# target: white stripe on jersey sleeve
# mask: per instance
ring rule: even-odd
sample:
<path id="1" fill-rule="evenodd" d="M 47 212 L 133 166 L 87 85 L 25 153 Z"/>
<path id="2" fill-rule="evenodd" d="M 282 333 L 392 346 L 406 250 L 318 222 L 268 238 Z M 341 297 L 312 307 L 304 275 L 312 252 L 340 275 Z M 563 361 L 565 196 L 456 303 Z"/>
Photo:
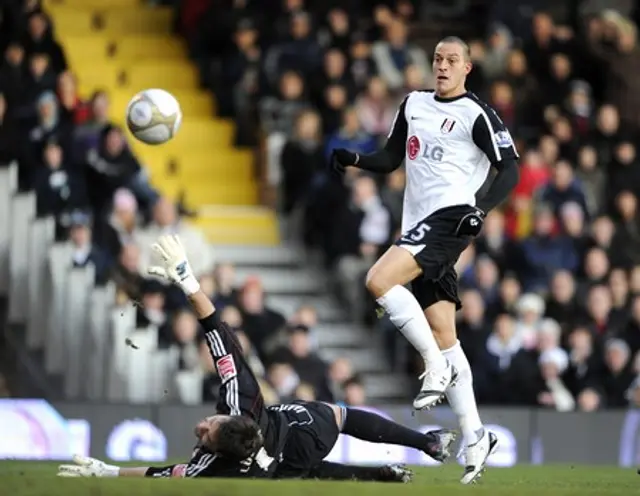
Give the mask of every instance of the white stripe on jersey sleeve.
<path id="1" fill-rule="evenodd" d="M 481 114 L 487 125 L 488 130 L 491 134 L 490 137 L 494 152 L 496 156 L 496 161 L 502 160 L 502 155 L 499 147 L 493 135 L 498 130 L 495 130 L 488 115 L 484 110 L 485 109 L 480 108 Z"/>
<path id="2" fill-rule="evenodd" d="M 226 390 L 225 401 L 230 410 L 230 415 L 239 415 L 242 413 L 240 408 L 239 395 L 238 379 L 237 374 L 224 384 Z M 206 333 L 205 336 L 211 348 L 217 356 L 222 357 L 228 354 L 225 348 L 224 343 L 217 330 L 213 330 Z"/>
<path id="3" fill-rule="evenodd" d="M 393 133 L 394 129 L 400 113 L 401 109 L 400 107 L 396 112 L 391 125 L 389 131 L 387 135 L 387 139 L 389 139 Z"/>

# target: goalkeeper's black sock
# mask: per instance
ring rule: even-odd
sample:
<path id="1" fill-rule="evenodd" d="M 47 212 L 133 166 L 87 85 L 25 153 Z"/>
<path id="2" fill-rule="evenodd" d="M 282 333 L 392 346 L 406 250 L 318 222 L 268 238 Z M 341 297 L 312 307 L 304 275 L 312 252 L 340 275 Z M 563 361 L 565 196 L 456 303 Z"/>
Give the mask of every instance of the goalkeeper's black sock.
<path id="1" fill-rule="evenodd" d="M 342 433 L 346 434 L 365 441 L 376 443 L 401 445 L 413 448 L 422 451 L 428 451 L 429 437 L 422 433 L 408 428 L 385 418 L 374 413 L 351 408 L 347 408 L 346 418 L 343 425 Z"/>
<path id="2" fill-rule="evenodd" d="M 352 466 L 323 461 L 318 465 L 313 467 L 306 478 L 311 479 L 331 480 L 340 481 L 348 480 L 367 481 L 380 481 L 384 480 L 382 471 L 379 467 L 363 466 Z"/>

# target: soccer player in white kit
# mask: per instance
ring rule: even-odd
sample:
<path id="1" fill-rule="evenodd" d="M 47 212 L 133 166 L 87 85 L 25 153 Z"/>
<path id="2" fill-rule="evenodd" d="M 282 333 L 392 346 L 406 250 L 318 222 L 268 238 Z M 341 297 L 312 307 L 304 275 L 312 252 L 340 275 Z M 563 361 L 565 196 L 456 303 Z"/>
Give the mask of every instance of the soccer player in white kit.
<path id="1" fill-rule="evenodd" d="M 382 150 L 370 155 L 360 155 L 344 149 L 333 150 L 333 164 L 339 171 L 350 165 L 376 173 L 389 173 L 405 162 L 407 178 L 404 200 L 401 238 L 376 262 L 367 275 L 367 288 L 400 331 L 424 358 L 425 366 L 421 390 L 413 403 L 415 409 L 430 408 L 446 396 L 459 421 L 465 440 L 465 469 L 461 482 L 468 485 L 480 476 L 489 455 L 496 449 L 497 437 L 483 428 L 477 409 L 470 366 L 456 335 L 455 314 L 460 305 L 457 290 L 457 276 L 454 266 L 460 255 L 480 232 L 486 213 L 506 199 L 519 180 L 518 155 L 509 132 L 493 109 L 465 88 L 466 78 L 472 68 L 468 45 L 456 37 L 446 37 L 437 44 L 432 67 L 436 78 L 435 91 L 414 91 L 407 96 L 400 106 L 386 144 Z M 411 282 L 411 291 L 403 287 Z"/>

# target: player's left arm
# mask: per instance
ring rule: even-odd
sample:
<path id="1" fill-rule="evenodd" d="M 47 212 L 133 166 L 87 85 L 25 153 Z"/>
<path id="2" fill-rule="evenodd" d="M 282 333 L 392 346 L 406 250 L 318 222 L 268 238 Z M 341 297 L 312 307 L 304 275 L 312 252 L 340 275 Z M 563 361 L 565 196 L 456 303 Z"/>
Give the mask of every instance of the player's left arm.
<path id="1" fill-rule="evenodd" d="M 264 402 L 258 381 L 244 358 L 242 347 L 234 331 L 224 322 L 220 320 L 214 306 L 207 295 L 201 290 L 187 296 L 205 333 L 205 339 L 222 383 L 220 387 L 221 401 L 228 412 L 219 412 L 234 415 L 245 414 L 258 422 L 263 410 Z"/>
<path id="2" fill-rule="evenodd" d="M 73 464 L 63 464 L 58 467 L 58 476 L 68 478 L 72 477 L 127 478 L 195 478 L 205 476 L 209 476 L 201 468 L 209 466 L 201 462 L 197 463 L 192 462 L 160 466 L 120 467 L 122 466 L 112 465 L 94 458 L 77 455 L 73 456 Z M 215 460 L 215 455 L 207 455 L 212 461 Z"/>
<path id="3" fill-rule="evenodd" d="M 201 290 L 198 282 L 194 275 L 179 237 L 175 235 L 162 236 L 151 246 L 162 261 L 162 266 L 153 266 L 148 269 L 150 274 L 166 278 L 182 289 L 190 303 L 205 332 L 206 342 L 221 380 L 220 390 L 219 413 L 234 415 L 244 414 L 259 422 L 264 413 L 264 400 L 257 380 L 244 358 L 241 345 L 234 332 L 226 323 L 220 320 L 215 308 L 208 296 Z"/>
<path id="4" fill-rule="evenodd" d="M 489 108 L 478 116 L 473 124 L 472 133 L 472 140 L 488 158 L 492 167 L 496 169 L 497 173 L 487 191 L 482 197 L 477 199 L 477 207 L 486 213 L 506 200 L 519 181 L 519 172 L 518 161 L 519 157 L 512 138 L 507 128 L 494 111 Z"/>

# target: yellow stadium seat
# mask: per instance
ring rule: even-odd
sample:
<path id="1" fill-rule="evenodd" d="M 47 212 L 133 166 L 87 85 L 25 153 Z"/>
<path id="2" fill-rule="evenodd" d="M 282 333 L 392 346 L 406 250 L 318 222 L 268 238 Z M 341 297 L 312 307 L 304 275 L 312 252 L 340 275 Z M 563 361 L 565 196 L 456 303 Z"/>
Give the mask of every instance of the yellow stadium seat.
<path id="1" fill-rule="evenodd" d="M 254 208 L 246 209 L 240 209 L 238 213 L 232 211 L 235 209 L 210 207 L 202 210 L 197 218 L 193 219 L 191 223 L 201 228 L 228 229 L 240 226 L 250 229 L 266 229 L 270 227 L 274 227 L 277 223 L 277 219 L 272 211 Z"/>
<path id="2" fill-rule="evenodd" d="M 144 62 L 147 59 L 160 59 L 164 61 L 174 59 L 182 59 L 186 58 L 186 51 L 182 42 L 177 38 L 166 35 L 125 35 L 114 38 L 113 42 L 116 48 L 113 56 L 119 60 L 126 61 Z"/>
<path id="3" fill-rule="evenodd" d="M 253 166 L 254 157 L 252 151 L 244 151 L 231 148 L 227 149 L 217 149 L 209 150 L 205 149 L 200 151 L 186 152 L 179 157 L 179 174 L 188 174 L 193 175 L 204 174 L 208 171 L 227 171 L 232 172 L 237 170 L 240 176 L 246 176 L 250 177 Z"/>
<path id="4" fill-rule="evenodd" d="M 247 160 L 241 153 L 230 151 L 229 152 L 211 153 L 204 152 L 197 154 L 185 154 L 179 157 L 177 161 L 177 172 L 178 176 L 186 181 L 193 182 L 210 177 L 223 179 L 251 181 L 254 175 L 251 157 Z"/>
<path id="5" fill-rule="evenodd" d="M 233 123 L 220 120 L 206 119 L 185 119 L 179 131 L 173 140 L 163 146 L 167 148 L 167 153 L 177 153 L 178 155 L 197 150 L 215 150 L 222 147 L 226 148 L 231 145 L 234 131 Z"/>
<path id="6" fill-rule="evenodd" d="M 71 67 L 82 64 L 86 65 L 93 64 L 98 64 L 107 59 L 109 51 L 109 43 L 107 39 L 99 36 L 67 36 L 60 39 L 63 44 L 66 56 Z"/>
<path id="7" fill-rule="evenodd" d="M 277 217 L 272 210 L 261 208 L 250 208 L 227 206 L 209 205 L 199 210 L 199 216 L 194 219 L 187 221 L 202 230 L 209 241 L 216 244 L 251 245 L 276 245 L 280 243 Z"/>
<path id="8" fill-rule="evenodd" d="M 224 182 L 216 181 L 211 179 L 194 182 L 187 182 L 179 180 L 172 176 L 152 176 L 152 184 L 165 194 L 171 195 L 172 198 L 178 197 L 182 192 L 188 207 L 196 208 L 206 205 L 255 205 L 257 201 L 257 187 L 253 182 L 224 180 Z"/>
<path id="9" fill-rule="evenodd" d="M 44 0 L 43 5 L 48 9 L 54 9 L 60 6 L 82 9 L 115 8 L 120 8 L 127 7 L 125 8 L 139 7 L 145 3 L 144 0 Z"/>
<path id="10" fill-rule="evenodd" d="M 80 93 L 83 96 L 88 96 L 96 90 L 100 89 L 107 90 L 120 84 L 122 76 L 122 69 L 116 64 L 105 61 L 98 63 L 88 63 L 72 66 L 72 70 L 78 76 Z"/>
<path id="11" fill-rule="evenodd" d="M 215 103 L 213 95 L 205 91 L 195 90 L 178 90 L 172 92 L 179 102 L 185 119 L 198 118 L 206 118 L 210 119 L 215 113 Z"/>
<path id="12" fill-rule="evenodd" d="M 224 206 L 208 206 L 199 210 L 199 216 L 189 222 L 203 231 L 210 241 L 217 244 L 225 243 L 238 245 L 251 244 L 264 245 L 275 245 L 279 243 L 278 228 L 278 219 L 272 210 L 263 208 L 239 208 Z"/>
<path id="13" fill-rule="evenodd" d="M 210 169 L 205 169 L 201 172 L 186 169 L 181 171 L 178 176 L 179 180 L 185 184 L 196 184 L 202 181 L 210 181 L 212 180 L 222 182 L 236 182 L 243 183 L 252 180 L 252 171 L 245 168 L 238 168 L 234 169 L 228 168 L 208 168 Z"/>
<path id="14" fill-rule="evenodd" d="M 220 148 L 212 147 L 204 147 L 197 150 L 181 150 L 174 147 L 170 147 L 170 143 L 156 146 L 141 144 L 132 136 L 132 149 L 147 162 L 153 163 L 155 168 L 166 168 L 170 163 L 174 166 L 177 174 L 181 171 L 186 170 L 205 171 L 208 169 L 216 169 L 225 168 L 225 164 L 229 161 L 225 158 L 219 158 L 220 154 L 226 157 L 234 153 L 234 149 L 225 147 Z"/>
<path id="15" fill-rule="evenodd" d="M 79 35 L 87 35 L 93 33 L 96 28 L 96 16 L 94 12 L 89 10 L 77 10 L 73 8 L 63 7 L 57 7 L 54 9 L 49 9 L 50 13 L 54 18 L 56 32 L 61 33 Z"/>
<path id="16" fill-rule="evenodd" d="M 188 119 L 195 118 L 206 118 L 211 119 L 215 114 L 215 105 L 212 96 L 203 92 L 185 93 L 183 97 L 178 96 L 174 93 L 179 102 L 184 118 Z"/>
<path id="17" fill-rule="evenodd" d="M 198 77 L 196 69 L 187 61 L 167 61 L 160 64 L 151 62 L 135 64 L 130 65 L 127 70 L 126 86 L 134 91 L 138 91 L 148 88 L 162 88 L 172 91 L 175 89 L 189 89 L 198 87 Z"/>
<path id="18" fill-rule="evenodd" d="M 131 35 L 138 34 L 167 34 L 172 31 L 173 17 L 173 10 L 168 7 L 157 7 L 155 8 L 135 8 L 107 9 L 101 10 L 99 17 L 104 31 L 109 34 L 127 34 Z"/>
<path id="19" fill-rule="evenodd" d="M 256 185 L 242 182 L 230 184 L 226 182 L 223 184 L 207 184 L 198 182 L 194 183 L 184 184 L 185 201 L 189 207 L 196 208 L 205 205 L 253 205 L 257 204 L 258 196 Z"/>
<path id="20" fill-rule="evenodd" d="M 241 224 L 233 228 L 222 228 L 210 227 L 204 229 L 204 233 L 208 241 L 213 244 L 219 245 L 242 246 L 279 246 L 281 242 L 277 226 L 272 227 L 264 230 L 257 230 L 253 231 L 245 228 Z"/>
<path id="21" fill-rule="evenodd" d="M 232 180 L 243 178 L 249 180 L 254 177 L 253 158 L 250 153 L 239 152 L 232 148 L 220 148 L 204 149 L 195 152 L 173 153 L 168 153 L 165 146 L 139 146 L 132 136 L 131 142 L 133 150 L 139 158 L 152 173 L 166 175 L 170 169 L 176 176 L 189 181 L 194 180 L 201 180 L 216 176 L 228 178 Z"/>
<path id="22" fill-rule="evenodd" d="M 133 151 L 145 165 L 155 174 L 156 172 L 165 175 L 170 169 L 170 165 L 176 176 L 189 180 L 207 178 L 212 174 L 218 174 L 231 179 L 238 178 L 244 178 L 250 180 L 254 176 L 253 152 L 231 148 L 221 147 L 205 148 L 194 151 L 186 151 L 179 153 L 168 151 L 168 144 L 156 146 L 142 144 L 131 135 L 130 144 Z"/>

